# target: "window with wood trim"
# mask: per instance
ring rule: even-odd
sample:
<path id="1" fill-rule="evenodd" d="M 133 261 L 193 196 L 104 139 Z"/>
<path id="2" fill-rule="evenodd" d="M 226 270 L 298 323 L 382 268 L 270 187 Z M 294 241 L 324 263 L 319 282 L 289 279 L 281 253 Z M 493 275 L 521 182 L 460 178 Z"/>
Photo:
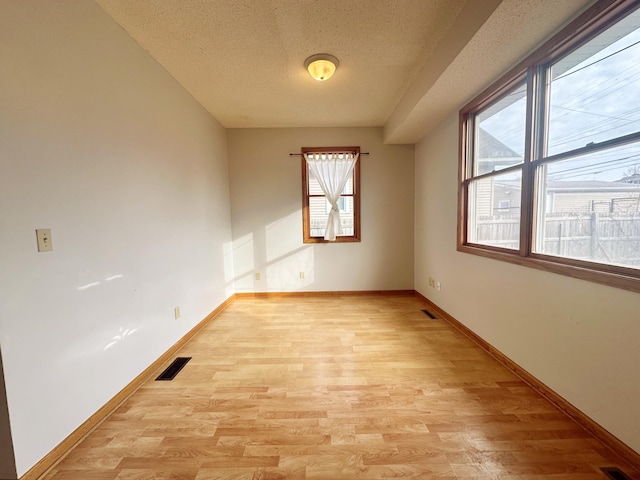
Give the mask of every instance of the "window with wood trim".
<path id="1" fill-rule="evenodd" d="M 360 147 L 305 147 L 301 149 L 302 156 L 303 214 L 303 243 L 360 242 L 360 158 L 356 162 L 337 203 L 338 204 L 342 233 L 337 234 L 335 240 L 331 241 L 324 238 L 332 206 L 323 192 L 318 181 L 307 165 L 305 154 L 327 154 L 338 155 L 343 153 L 360 155 Z"/>
<path id="2" fill-rule="evenodd" d="M 458 250 L 634 290 L 640 292 L 640 60 L 640 2 L 616 0 L 610 2 L 598 2 L 501 79 L 460 111 L 460 170 Z"/>

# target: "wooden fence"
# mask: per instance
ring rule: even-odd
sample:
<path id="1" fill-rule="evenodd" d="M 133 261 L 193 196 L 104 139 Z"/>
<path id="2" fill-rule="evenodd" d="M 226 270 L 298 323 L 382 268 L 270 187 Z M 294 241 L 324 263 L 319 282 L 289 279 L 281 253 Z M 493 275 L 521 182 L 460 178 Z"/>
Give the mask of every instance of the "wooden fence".
<path id="1" fill-rule="evenodd" d="M 546 214 L 542 234 L 543 240 L 542 248 L 535 249 L 537 252 L 571 258 L 628 266 L 640 266 L 640 214 L 601 213 L 594 212 L 571 215 L 567 214 Z M 517 249 L 520 229 L 519 217 L 510 215 L 497 215 L 490 217 L 480 217 L 476 223 L 477 243 Z"/>

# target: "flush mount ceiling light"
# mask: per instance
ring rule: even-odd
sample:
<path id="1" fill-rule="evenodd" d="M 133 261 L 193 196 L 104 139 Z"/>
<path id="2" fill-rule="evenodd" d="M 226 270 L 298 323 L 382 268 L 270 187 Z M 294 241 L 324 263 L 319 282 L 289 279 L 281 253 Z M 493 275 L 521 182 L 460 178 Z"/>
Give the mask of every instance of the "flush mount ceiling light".
<path id="1" fill-rule="evenodd" d="M 328 54 L 317 54 L 309 57 L 305 60 L 304 64 L 309 73 L 315 80 L 324 81 L 328 79 L 333 75 L 339 64 L 338 58 Z"/>

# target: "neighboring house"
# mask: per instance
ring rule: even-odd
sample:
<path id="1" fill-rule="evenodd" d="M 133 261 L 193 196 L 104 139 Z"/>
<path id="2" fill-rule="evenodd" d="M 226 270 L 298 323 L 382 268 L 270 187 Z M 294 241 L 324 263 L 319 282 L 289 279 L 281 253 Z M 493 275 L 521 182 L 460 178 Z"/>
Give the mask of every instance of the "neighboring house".
<path id="1" fill-rule="evenodd" d="M 564 213 L 569 214 L 589 213 L 593 212 L 604 213 L 620 213 L 624 214 L 640 212 L 640 184 L 600 181 L 554 181 L 546 184 L 546 194 L 543 200 L 545 204 L 543 211 L 548 214 Z M 479 217 L 501 216 L 519 212 L 520 206 L 521 187 L 519 181 L 506 179 L 501 181 L 491 179 L 479 185 L 478 192 L 479 197 L 477 205 Z"/>
<path id="2" fill-rule="evenodd" d="M 479 128 L 479 134 L 477 139 L 478 145 L 478 167 L 481 173 L 496 171 L 523 162 L 523 156 L 519 154 L 492 135 L 483 128 Z"/>
<path id="3" fill-rule="evenodd" d="M 557 213 L 575 214 L 592 212 L 605 213 L 633 213 L 640 212 L 640 173 L 635 173 L 616 181 L 603 181 L 599 180 L 583 181 L 570 181 L 564 180 L 547 182 L 544 199 L 545 207 L 541 210 L 548 214 Z M 493 177 L 477 182 L 476 191 L 476 214 L 478 218 L 519 214 L 521 193 L 521 179 L 506 175 L 502 177 Z M 480 129 L 478 166 L 482 173 L 494 171 L 522 162 L 522 157 L 485 130 Z"/>
<path id="4" fill-rule="evenodd" d="M 320 197 L 312 197 L 309 202 L 311 230 L 310 232 L 312 237 L 323 237 L 327 226 L 331 205 L 325 196 Z M 349 236 L 354 235 L 354 216 L 355 212 L 353 198 L 349 197 L 341 197 L 338 201 L 338 206 L 340 211 L 341 221 L 343 231 L 342 235 Z M 312 177 L 310 181 L 310 188 L 312 193 L 321 194 L 322 191 L 316 179 Z M 350 179 L 343 191 L 348 192 L 353 192 L 353 183 Z"/>
<path id="5" fill-rule="evenodd" d="M 323 237 L 327 226 L 331 205 L 327 199 L 323 197 L 310 202 L 310 211 L 311 233 L 311 237 Z M 341 197 L 338 202 L 341 218 L 341 224 L 343 228 L 343 235 L 349 236 L 354 234 L 354 212 L 353 199 L 348 197 Z"/>
<path id="6" fill-rule="evenodd" d="M 545 202 L 546 202 L 544 212 L 549 213 L 586 213 L 590 212 L 607 213 L 631 213 L 640 212 L 640 184 L 631 183 L 599 181 L 556 181 L 547 183 Z"/>
<path id="7" fill-rule="evenodd" d="M 634 252 L 640 248 L 636 232 L 640 232 L 640 174 L 635 173 L 616 181 L 590 180 L 560 180 L 547 182 L 539 199 L 543 204 L 538 211 L 545 212 L 537 240 L 539 252 L 559 255 L 588 260 L 631 265 L 640 264 L 640 258 L 636 260 Z M 521 178 L 507 173 L 503 175 L 491 176 L 475 181 L 475 216 L 471 220 L 474 241 L 483 244 L 515 249 L 519 248 L 521 197 Z M 514 151 L 487 132 L 480 129 L 478 169 L 483 173 L 499 170 L 522 161 Z"/>
<path id="8" fill-rule="evenodd" d="M 495 215 L 503 215 L 519 211 L 520 207 L 521 188 L 519 180 L 515 179 L 498 177 L 499 181 L 493 178 L 476 183 L 476 216 L 485 217 Z M 481 127 L 479 131 L 478 146 L 479 157 L 477 162 L 480 173 L 486 173 L 502 169 L 522 162 L 524 158 Z"/>

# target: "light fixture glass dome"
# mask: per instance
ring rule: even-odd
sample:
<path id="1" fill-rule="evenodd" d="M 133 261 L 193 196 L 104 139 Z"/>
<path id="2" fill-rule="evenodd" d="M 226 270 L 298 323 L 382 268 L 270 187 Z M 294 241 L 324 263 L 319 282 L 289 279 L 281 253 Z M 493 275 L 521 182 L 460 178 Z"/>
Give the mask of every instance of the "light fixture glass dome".
<path id="1" fill-rule="evenodd" d="M 338 58 L 328 54 L 315 54 L 306 59 L 304 64 L 309 73 L 315 80 L 324 81 L 330 78 L 336 70 L 339 64 Z"/>

